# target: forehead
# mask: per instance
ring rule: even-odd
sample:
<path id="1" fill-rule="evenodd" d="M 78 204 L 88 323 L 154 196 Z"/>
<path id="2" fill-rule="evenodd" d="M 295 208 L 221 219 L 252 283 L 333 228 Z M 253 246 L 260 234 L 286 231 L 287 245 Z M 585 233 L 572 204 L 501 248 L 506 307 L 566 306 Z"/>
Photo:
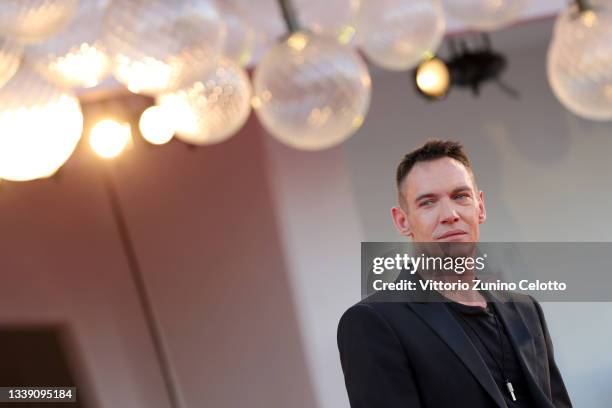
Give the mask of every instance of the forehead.
<path id="1" fill-rule="evenodd" d="M 442 194 L 452 191 L 458 187 L 465 185 L 473 188 L 473 179 L 468 169 L 459 161 L 449 157 L 446 157 L 429 161 L 418 162 L 414 165 L 404 180 L 404 190 L 407 198 L 412 198 L 425 193 Z"/>

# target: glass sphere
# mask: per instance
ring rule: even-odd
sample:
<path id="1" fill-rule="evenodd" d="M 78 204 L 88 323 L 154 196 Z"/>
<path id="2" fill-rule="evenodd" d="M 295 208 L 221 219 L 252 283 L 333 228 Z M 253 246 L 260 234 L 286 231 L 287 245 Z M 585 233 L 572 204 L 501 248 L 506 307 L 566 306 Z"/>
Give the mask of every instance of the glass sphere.
<path id="1" fill-rule="evenodd" d="M 255 66 L 261 59 L 268 49 L 275 45 L 281 37 L 287 33 L 287 29 L 282 17 L 279 6 L 278 0 L 222 0 L 226 2 L 230 1 L 238 6 L 248 18 L 254 30 L 255 42 L 249 66 Z"/>
<path id="2" fill-rule="evenodd" d="M 345 44 L 350 43 L 354 36 L 356 31 L 356 25 L 357 15 L 360 5 L 360 0 L 296 0 L 294 2 L 297 15 L 300 24 L 304 27 L 317 34 L 334 37 L 340 42 Z M 364 3 L 372 0 L 361 0 Z"/>
<path id="3" fill-rule="evenodd" d="M 219 5 L 222 19 L 225 24 L 226 30 L 226 34 L 225 43 L 223 49 L 223 55 L 243 68 L 251 62 L 255 46 L 255 42 L 256 36 L 255 31 L 250 20 L 243 10 L 237 5 L 227 2 L 220 2 Z"/>
<path id="4" fill-rule="evenodd" d="M 72 154 L 81 136 L 83 125 L 83 117 L 78 100 L 73 94 L 43 79 L 30 69 L 26 63 L 17 73 L 0 91 L 0 178 L 17 181 L 22 181 L 48 177 L 57 171 Z"/>
<path id="5" fill-rule="evenodd" d="M 444 0 L 444 6 L 449 15 L 464 23 L 470 28 L 485 31 L 494 31 L 510 24 L 516 21 L 527 7 L 530 0 Z"/>
<path id="6" fill-rule="evenodd" d="M 366 64 L 352 48 L 337 42 L 334 38 L 315 35 L 303 32 L 298 32 L 269 50 L 257 67 L 254 76 L 254 85 L 255 97 L 253 102 L 256 112 L 264 127 L 275 137 L 282 142 L 295 148 L 307 150 L 318 150 L 335 146 L 348 138 L 361 126 L 369 106 L 371 91 L 371 80 Z"/>
<path id="7" fill-rule="evenodd" d="M 594 120 L 612 120 L 612 40 L 612 7 L 610 3 L 600 2 L 593 2 L 594 9 L 581 14 L 573 7 L 566 10 L 558 16 L 555 33 L 547 54 L 547 72 L 550 85 L 558 100 L 569 110 L 579 116 Z"/>
<path id="8" fill-rule="evenodd" d="M 29 47 L 28 56 L 37 71 L 46 78 L 61 85 L 72 87 L 92 87 L 98 85 L 110 72 L 111 65 L 109 56 L 105 46 L 102 41 L 103 34 L 102 25 L 103 17 L 110 0 L 81 0 L 78 11 L 66 28 L 46 41 Z"/>
<path id="9" fill-rule="evenodd" d="M 170 2 L 159 0 L 114 0 L 111 4 L 105 19 L 106 43 L 114 59 L 114 76 L 132 92 L 154 95 L 177 88 L 191 75 L 213 66 L 222 50 L 225 28 L 215 4 L 212 0 L 175 0 Z"/>
<path id="10" fill-rule="evenodd" d="M 203 145 L 218 143 L 230 138 L 244 125 L 250 114 L 252 90 L 248 76 L 244 70 L 234 63 L 222 57 L 217 68 L 208 72 L 189 86 L 172 93 L 160 95 L 157 99 L 158 105 L 169 112 L 176 127 L 176 137 L 190 144 Z"/>
<path id="11" fill-rule="evenodd" d="M 361 47 L 368 58 L 375 64 L 385 69 L 400 71 L 413 68 L 427 55 L 434 54 L 441 42 L 445 31 L 445 23 L 444 12 L 438 0 L 382 0 L 378 1 L 363 1 L 358 13 L 357 30 L 357 42 Z"/>
<path id="12" fill-rule="evenodd" d="M 78 6 L 79 0 L 2 0 L 0 3 L 0 35 L 11 37 L 24 43 L 32 43 L 42 41 L 63 29 L 73 16 Z"/>
<path id="13" fill-rule="evenodd" d="M 9 80 L 13 77 L 20 65 L 22 54 L 22 47 L 17 43 L 6 38 L 0 37 L 0 88 Z"/>

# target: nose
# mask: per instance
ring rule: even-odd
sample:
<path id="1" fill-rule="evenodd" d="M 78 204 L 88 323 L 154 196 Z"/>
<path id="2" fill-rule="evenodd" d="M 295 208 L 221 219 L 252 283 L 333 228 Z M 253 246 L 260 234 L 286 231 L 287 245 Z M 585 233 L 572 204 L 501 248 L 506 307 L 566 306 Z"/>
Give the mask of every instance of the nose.
<path id="1" fill-rule="evenodd" d="M 441 211 L 440 216 L 440 222 L 443 224 L 452 224 L 459 221 L 459 216 L 452 202 L 450 202 L 447 200 L 441 200 L 440 211 Z"/>

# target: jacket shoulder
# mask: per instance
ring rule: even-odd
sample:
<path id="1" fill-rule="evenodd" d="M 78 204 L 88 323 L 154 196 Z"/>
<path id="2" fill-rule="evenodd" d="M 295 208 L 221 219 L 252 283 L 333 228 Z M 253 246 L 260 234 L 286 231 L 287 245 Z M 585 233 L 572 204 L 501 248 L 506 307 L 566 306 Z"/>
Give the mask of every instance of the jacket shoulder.
<path id="1" fill-rule="evenodd" d="M 375 322 L 379 325 L 381 324 L 390 328 L 393 326 L 392 322 L 395 321 L 395 317 L 399 315 L 405 316 L 410 314 L 409 308 L 407 308 L 405 303 L 393 302 L 380 302 L 370 298 L 366 298 L 348 308 L 342 315 L 339 321 L 338 330 L 344 325 L 348 323 L 356 323 Z"/>

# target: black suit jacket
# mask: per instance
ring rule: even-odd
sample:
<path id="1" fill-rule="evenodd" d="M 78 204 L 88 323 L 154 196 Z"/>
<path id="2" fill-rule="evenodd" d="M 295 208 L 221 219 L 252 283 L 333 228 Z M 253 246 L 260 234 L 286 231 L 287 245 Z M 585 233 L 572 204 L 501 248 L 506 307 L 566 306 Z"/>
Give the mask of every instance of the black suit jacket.
<path id="1" fill-rule="evenodd" d="M 464 407 L 469 408 L 506 407 L 504 400 L 487 367 L 468 337 L 445 305 L 439 302 L 378 302 L 369 300 L 360 302 L 348 309 L 340 319 L 337 341 L 351 408 L 411 408 Z M 531 395 L 538 408 L 563 408 L 572 406 L 554 357 L 552 344 L 541 307 L 533 298 L 524 295 L 488 292 L 495 298 L 499 317 L 505 326 L 524 371 Z"/>

